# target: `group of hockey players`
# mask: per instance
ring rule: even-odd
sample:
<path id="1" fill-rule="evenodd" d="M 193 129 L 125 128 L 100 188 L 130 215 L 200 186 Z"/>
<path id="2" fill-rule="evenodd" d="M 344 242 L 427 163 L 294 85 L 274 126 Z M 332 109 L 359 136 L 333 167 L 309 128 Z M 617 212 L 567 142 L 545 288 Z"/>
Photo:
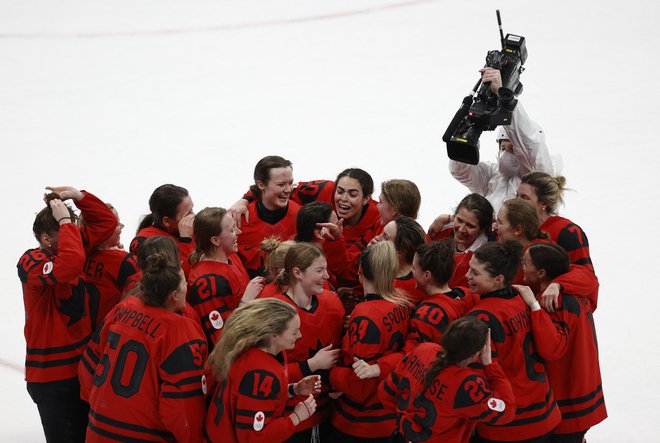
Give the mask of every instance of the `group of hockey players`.
<path id="1" fill-rule="evenodd" d="M 498 132 L 498 162 L 470 165 L 450 161 L 450 173 L 471 191 L 455 209 L 437 217 L 427 232 L 416 221 L 422 198 L 414 182 L 402 178 L 383 181 L 376 202 L 372 177 L 362 168 L 346 168 L 333 179 L 294 183 L 292 162 L 275 155 L 258 160 L 250 190 L 229 208 L 207 207 L 196 213 L 187 189 L 169 183 L 158 187 L 149 198 L 149 209 L 127 251 L 118 240 L 123 226 L 115 209 L 89 192 L 67 186 L 49 188 L 44 209 L 36 217 L 32 228 L 39 247 L 24 252 L 17 265 L 24 296 L 27 390 L 37 406 L 47 441 L 216 442 L 582 442 L 588 429 L 606 419 L 594 319 L 599 288 L 585 233 L 576 223 L 558 215 L 566 180 L 555 174 L 541 128 L 527 116 L 519 102 L 512 123 Z"/>

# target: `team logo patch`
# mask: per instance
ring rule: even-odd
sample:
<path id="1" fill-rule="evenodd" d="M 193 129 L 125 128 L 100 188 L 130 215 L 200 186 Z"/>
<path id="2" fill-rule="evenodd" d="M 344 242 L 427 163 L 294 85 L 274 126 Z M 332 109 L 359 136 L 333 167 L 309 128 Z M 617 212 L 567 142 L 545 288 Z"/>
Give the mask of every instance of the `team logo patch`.
<path id="1" fill-rule="evenodd" d="M 42 272 L 45 275 L 49 274 L 52 272 L 53 268 L 53 263 L 50 261 L 49 261 L 44 264 Z"/>
<path id="2" fill-rule="evenodd" d="M 504 401 L 500 399 L 494 397 L 489 400 L 488 401 L 488 407 L 492 410 L 496 411 L 497 412 L 502 412 L 505 410 L 506 406 Z"/>
<path id="3" fill-rule="evenodd" d="M 208 317 L 212 325 L 215 329 L 220 329 L 224 326 L 224 322 L 222 318 L 218 312 L 214 310 L 210 313 Z"/>
<path id="4" fill-rule="evenodd" d="M 207 383 L 206 376 L 204 375 L 202 375 L 201 380 L 201 385 L 203 394 L 206 395 L 207 393 Z"/>
<path id="5" fill-rule="evenodd" d="M 265 416 L 263 412 L 259 411 L 255 414 L 254 419 L 253 426 L 254 430 L 258 431 L 262 430 L 264 426 Z"/>

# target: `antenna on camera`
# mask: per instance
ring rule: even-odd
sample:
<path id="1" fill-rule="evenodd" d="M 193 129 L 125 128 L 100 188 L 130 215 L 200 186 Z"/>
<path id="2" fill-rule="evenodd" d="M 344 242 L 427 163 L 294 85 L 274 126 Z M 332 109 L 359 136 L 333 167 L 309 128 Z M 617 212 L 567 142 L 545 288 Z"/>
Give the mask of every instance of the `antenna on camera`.
<path id="1" fill-rule="evenodd" d="M 498 24 L 501 41 L 501 45 L 503 49 L 505 46 L 505 40 L 502 27 L 502 22 L 500 13 L 499 8 L 497 11 L 496 9 L 496 13 Z"/>

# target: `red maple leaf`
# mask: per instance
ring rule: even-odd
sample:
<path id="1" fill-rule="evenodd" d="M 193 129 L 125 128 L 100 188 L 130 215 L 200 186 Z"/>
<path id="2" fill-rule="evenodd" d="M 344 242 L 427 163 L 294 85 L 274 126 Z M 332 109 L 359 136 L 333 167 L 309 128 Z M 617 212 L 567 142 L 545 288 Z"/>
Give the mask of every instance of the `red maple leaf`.
<path id="1" fill-rule="evenodd" d="M 260 422 L 264 419 L 264 416 L 262 414 L 258 414 L 256 417 L 256 420 Z"/>
<path id="2" fill-rule="evenodd" d="M 216 312 L 213 312 L 211 315 L 211 320 L 214 321 L 218 320 L 219 316 L 220 315 Z"/>
<path id="3" fill-rule="evenodd" d="M 490 403 L 491 407 L 496 407 L 497 405 L 497 403 L 495 399 L 492 399 Z"/>

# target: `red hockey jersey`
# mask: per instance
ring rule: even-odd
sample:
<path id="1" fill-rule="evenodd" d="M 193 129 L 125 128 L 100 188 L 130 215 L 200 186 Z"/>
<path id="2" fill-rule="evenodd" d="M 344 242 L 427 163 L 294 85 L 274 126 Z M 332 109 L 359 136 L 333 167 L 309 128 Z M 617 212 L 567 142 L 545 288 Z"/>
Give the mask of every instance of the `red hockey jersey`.
<path id="1" fill-rule="evenodd" d="M 557 434 L 577 433 L 585 431 L 604 420 L 607 415 L 602 389 L 602 381 L 600 372 L 596 332 L 590 303 L 588 299 L 564 293 L 559 298 L 559 308 L 555 313 L 548 315 L 543 309 L 532 312 L 531 317 L 534 342 L 540 356 L 544 359 L 549 381 L 558 403 L 562 418 L 561 424 L 553 431 Z"/>
<path id="2" fill-rule="evenodd" d="M 298 306 L 285 294 L 278 294 L 274 297 L 289 303 L 296 308 L 301 322 L 300 331 L 302 336 L 296 343 L 294 349 L 286 351 L 288 363 L 288 369 L 289 383 L 297 382 L 309 375 L 316 374 L 322 377 L 322 392 L 316 397 L 317 409 L 313 416 L 299 424 L 296 428 L 296 432 L 308 429 L 323 422 L 327 421 L 330 415 L 329 380 L 327 370 L 311 371 L 306 360 L 311 358 L 322 348 L 332 344 L 334 349 L 340 349 L 345 314 L 344 307 L 336 294 L 325 290 L 321 295 L 312 297 L 312 305 L 310 309 L 306 310 Z M 305 398 L 297 397 L 287 401 L 286 411 L 291 412 L 298 403 Z"/>
<path id="3" fill-rule="evenodd" d="M 403 347 L 409 326 L 410 309 L 396 305 L 374 294 L 365 294 L 365 301 L 358 304 L 351 314 L 348 328 L 342 340 L 342 366 L 334 367 L 330 373 L 330 380 L 333 390 L 345 393 L 337 401 L 331 419 L 332 425 L 343 432 L 357 437 L 368 438 L 386 437 L 392 434 L 396 426 L 395 413 L 384 409 L 377 396 L 378 386 L 386 375 L 382 370 L 380 377 L 361 380 L 356 376 L 352 367 L 354 357 L 373 363 L 383 356 L 400 351 Z"/>
<path id="4" fill-rule="evenodd" d="M 415 305 L 419 304 L 423 300 L 427 297 L 426 293 L 422 291 L 417 288 L 416 282 L 411 271 L 410 273 L 402 277 L 395 278 L 393 284 L 394 287 L 403 291 L 410 301 Z"/>
<path id="5" fill-rule="evenodd" d="M 405 354 L 411 351 L 421 343 L 430 342 L 439 344 L 446 329 L 450 323 L 466 314 L 479 300 L 478 295 L 472 293 L 466 288 L 454 288 L 449 292 L 430 295 L 415 308 L 411 320 L 410 329 L 404 349 Z"/>
<path id="6" fill-rule="evenodd" d="M 296 232 L 296 219 L 300 206 L 298 203 L 290 200 L 283 218 L 272 224 L 262 220 L 259 216 L 257 206 L 258 202 L 254 201 L 248 205 L 249 219 L 249 223 L 243 221 L 241 228 L 241 233 L 238 237 L 238 254 L 251 279 L 252 277 L 265 275 L 264 266 L 264 255 L 261 249 L 261 241 L 266 238 L 273 236 L 279 237 L 282 242 L 293 237 Z"/>
<path id="7" fill-rule="evenodd" d="M 140 230 L 130 244 L 130 252 L 131 252 L 137 255 L 141 243 L 148 238 L 158 236 L 164 236 L 174 239 L 178 247 L 180 258 L 182 262 L 181 265 L 185 275 L 188 276 L 190 271 L 190 265 L 188 259 L 190 255 L 194 250 L 195 246 L 192 238 L 185 237 L 181 237 L 171 234 L 163 229 L 155 226 L 150 226 Z"/>
<path id="8" fill-rule="evenodd" d="M 286 357 L 284 353 L 274 356 L 258 348 L 250 348 L 237 358 L 231 366 L 226 380 L 218 384 L 207 411 L 204 433 L 205 441 L 215 443 L 283 442 L 294 434 L 294 423 L 285 412 L 288 382 Z"/>
<path id="9" fill-rule="evenodd" d="M 135 254 L 116 249 L 93 249 L 87 256 L 83 270 L 84 278 L 92 303 L 92 315 L 96 319 L 95 324 L 99 325 L 105 316 L 120 300 L 126 288 L 130 277 L 138 272 L 137 260 Z"/>
<path id="10" fill-rule="evenodd" d="M 451 365 L 440 371 L 430 386 L 423 391 L 424 377 L 442 349 L 440 345 L 433 343 L 423 343 L 405 357 L 396 368 L 380 385 L 379 396 L 382 404 L 390 411 L 394 411 L 399 418 L 398 427 L 400 433 L 409 442 L 467 443 L 477 422 L 484 422 L 494 425 L 504 424 L 512 420 L 515 414 L 516 406 L 512 388 L 500 366 L 495 362 L 484 367 L 483 373 L 469 367 L 460 367 Z"/>
<path id="11" fill-rule="evenodd" d="M 566 218 L 558 216 L 551 216 L 541 225 L 540 230 L 547 232 L 550 236 L 551 240 L 564 248 L 569 255 L 571 263 L 586 266 L 593 272 L 594 270 L 593 264 L 590 256 L 588 239 L 581 227 Z"/>
<path id="12" fill-rule="evenodd" d="M 91 335 L 94 321 L 90 313 L 90 299 L 82 275 L 85 258 L 85 250 L 89 251 L 109 237 L 116 227 L 117 218 L 104 203 L 90 193 L 83 191 L 84 197 L 76 203 L 88 225 L 80 228 L 70 222 L 60 226 L 57 252 L 54 256 L 48 251 L 37 248 L 26 251 L 19 260 L 17 267 L 22 286 L 26 320 L 24 331 L 26 342 L 25 380 L 29 382 L 48 382 L 76 378 L 79 359 Z"/>
<path id="13" fill-rule="evenodd" d="M 550 387 L 544 365 L 535 347 L 531 329 L 530 312 L 524 302 L 510 286 L 491 293 L 481 295 L 481 300 L 468 314 L 487 322 L 491 331 L 493 360 L 498 361 L 512 385 L 518 407 L 515 418 L 509 424 L 494 426 L 481 423 L 477 426 L 478 433 L 488 439 L 505 441 L 515 439 L 529 439 L 547 434 L 559 424 L 561 419 L 554 396 Z"/>
<path id="14" fill-rule="evenodd" d="M 358 274 L 358 260 L 360 255 L 374 237 L 382 233 L 383 229 L 379 212 L 375 201 L 370 199 L 358 223 L 352 226 L 344 226 L 342 236 L 338 239 L 333 241 L 329 240 L 325 241 L 323 245 L 323 249 L 326 255 L 329 270 L 334 276 L 337 282 L 336 287 L 352 287 L 359 285 Z"/>
<path id="15" fill-rule="evenodd" d="M 187 301 L 195 310 L 201 320 L 201 324 L 209 343 L 209 350 L 219 341 L 223 330 L 224 323 L 232 312 L 239 304 L 249 280 L 248 274 L 237 255 L 231 254 L 228 263 L 213 261 L 201 261 L 194 265 L 188 278 L 188 290 Z"/>
<path id="16" fill-rule="evenodd" d="M 89 423 L 86 442 L 114 440 L 124 441 L 201 442 L 204 417 L 204 366 L 207 355 L 206 341 L 199 326 L 192 321 L 166 309 L 146 305 L 138 298 L 130 296 L 121 302 L 108 314 L 101 329 L 95 334 L 86 351 L 80 366 L 81 396 L 88 397 L 90 405 Z"/>

